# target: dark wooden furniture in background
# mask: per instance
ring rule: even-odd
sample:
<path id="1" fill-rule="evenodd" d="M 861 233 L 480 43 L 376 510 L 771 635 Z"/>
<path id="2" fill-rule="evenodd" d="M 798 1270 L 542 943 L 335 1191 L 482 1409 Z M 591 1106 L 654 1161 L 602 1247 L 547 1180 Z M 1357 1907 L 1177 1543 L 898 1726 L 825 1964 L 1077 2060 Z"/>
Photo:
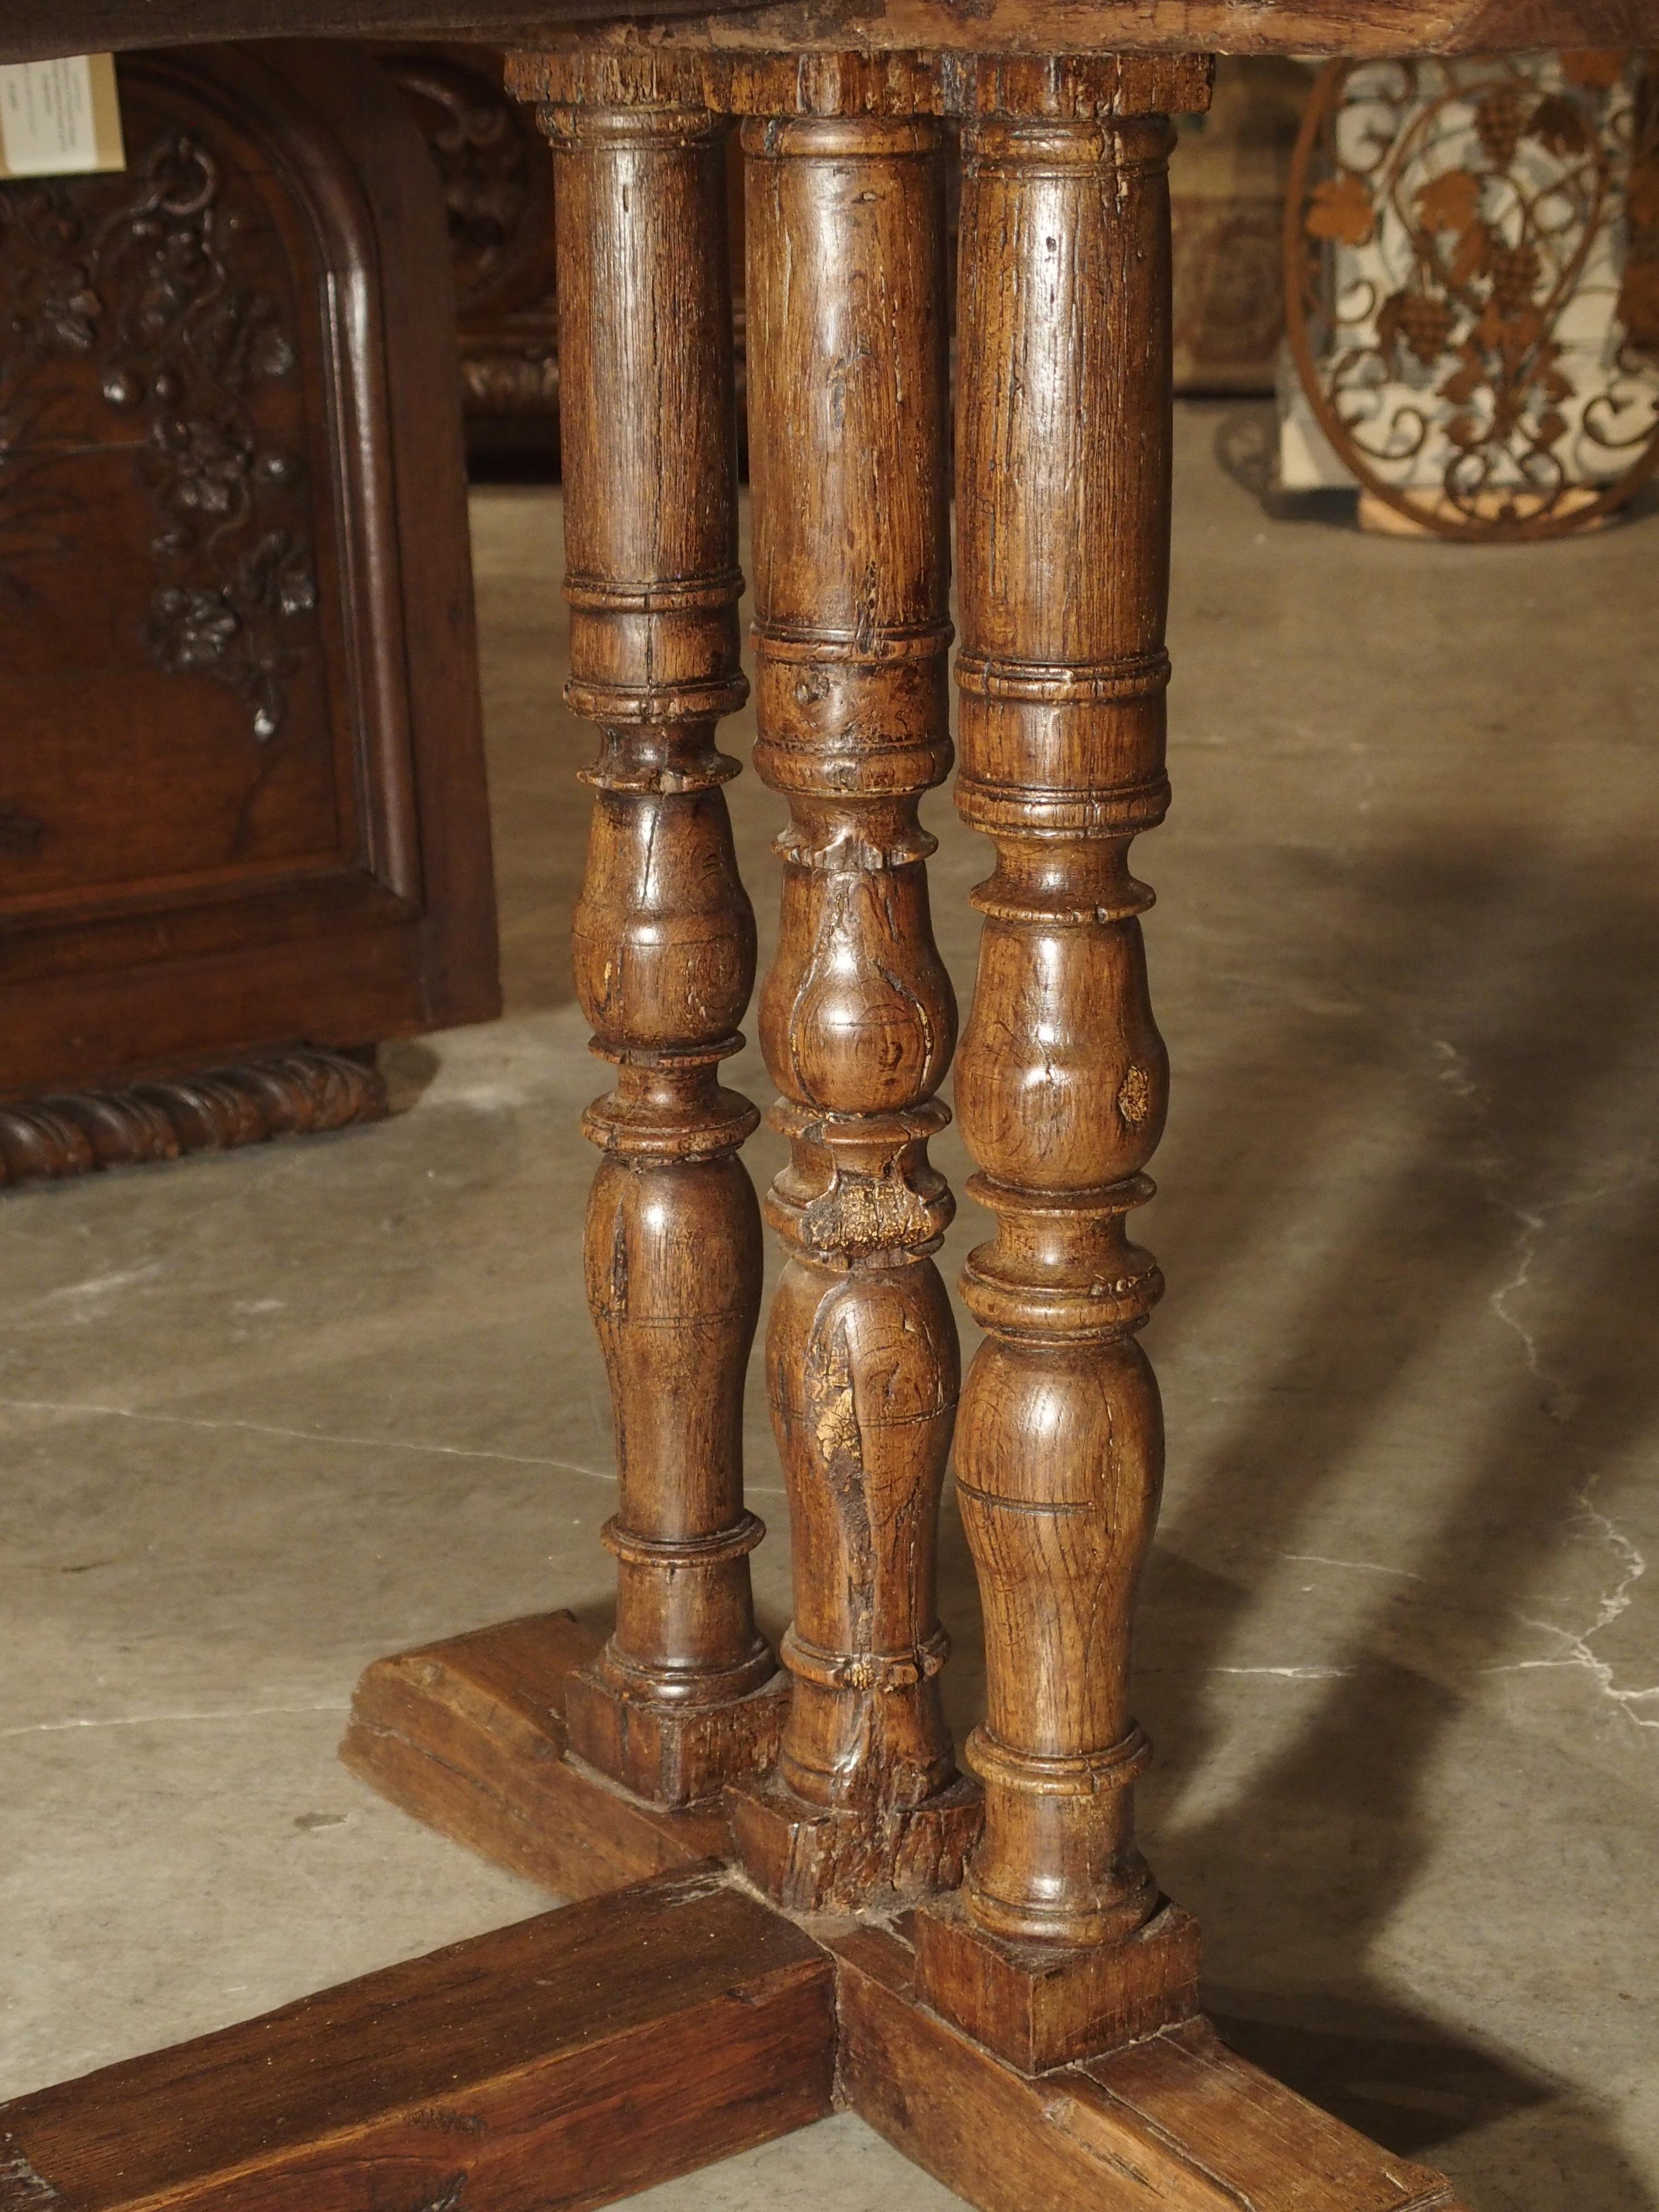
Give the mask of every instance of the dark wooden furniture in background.
<path id="1" fill-rule="evenodd" d="M 550 155 L 530 115 L 503 88 L 501 52 L 483 47 L 393 46 L 377 49 L 377 60 L 404 95 L 438 170 L 448 221 L 457 307 L 460 381 L 470 465 L 476 474 L 503 468 L 545 475 L 557 466 L 559 380 Z"/>
<path id="2" fill-rule="evenodd" d="M 0 717 L 0 1182 L 338 1123 L 384 1109 L 368 1048 L 381 1039 L 497 1012 L 494 911 L 443 219 L 430 166 L 401 101 L 361 53 L 221 50 L 124 58 L 118 70 L 130 167 L 126 174 L 0 186 L 0 611 L 5 621 Z"/>
<path id="3" fill-rule="evenodd" d="M 375 50 L 380 64 L 404 94 L 439 171 L 448 217 L 459 314 L 458 343 L 469 466 L 474 477 L 553 477 L 559 470 L 559 368 L 551 155 L 528 110 L 508 94 L 503 82 L 506 52 L 482 45 L 391 46 Z M 740 463 L 746 474 L 746 355 L 742 244 L 743 173 L 737 137 L 728 133 L 724 150 L 732 237 L 735 385 Z"/>
<path id="4" fill-rule="evenodd" d="M 1286 179 L 1297 130 L 1314 79 L 1314 71 L 1284 57 L 1218 58 L 1211 110 L 1202 117 L 1182 118 L 1171 171 L 1173 380 L 1178 394 L 1272 394 L 1285 325 L 1282 240 Z"/>
<path id="5" fill-rule="evenodd" d="M 1449 2184 L 1347 2129 L 1224 2048 L 1198 2010 L 1196 1931 L 1136 1850 L 1130 1796 L 1149 1753 L 1128 1703 L 1130 1626 L 1163 1467 L 1158 1386 L 1137 1339 L 1162 1284 L 1126 1231 L 1163 1126 L 1168 1069 L 1147 1000 L 1132 842 L 1163 818 L 1171 331 L 1167 164 L 1174 115 L 1202 107 L 1210 75 L 1197 40 L 1293 52 L 1659 33 L 1659 4 L 1292 7 L 1266 0 L 1074 0 L 1058 56 L 1048 5 L 874 0 L 858 21 L 806 5 L 539 36 L 510 72 L 556 147 L 574 706 L 600 731 L 577 973 L 615 1086 L 586 1117 L 602 1156 L 589 1214 L 588 1291 L 610 1365 L 622 1460 L 617 1629 L 604 1644 L 563 1614 L 507 1623 L 375 1663 L 361 1682 L 343 1755 L 392 1797 L 486 1855 L 587 1903 L 0 2109 L 3 2210 L 492 2212 L 588 2207 L 847 2104 L 986 2212 L 1458 2212 Z M 715 725 L 740 700 L 722 130 L 740 118 L 747 168 L 761 774 L 788 799 L 780 945 L 759 1014 L 791 1157 L 766 1206 L 787 1256 L 768 1336 L 769 1393 L 796 1510 L 795 1613 L 777 1671 L 752 1626 L 734 1402 L 758 1291 L 753 1198 L 736 1152 L 757 1115 L 715 1081 L 749 994 L 754 941 L 727 836 Z M 956 504 L 962 587 L 960 808 L 996 849 L 957 1095 L 994 1232 L 969 1257 L 963 1290 L 986 1334 L 962 1395 L 958 1478 L 988 1622 L 988 1708 L 957 1776 L 938 1705 L 933 1516 L 957 1386 L 957 1344 L 931 1255 L 952 1201 L 927 1156 L 955 1016 L 931 940 L 917 799 L 947 774 L 943 173 L 946 120 L 963 149 Z"/>
<path id="6" fill-rule="evenodd" d="M 550 156 L 528 112 L 505 90 L 502 50 L 455 44 L 380 47 L 376 56 L 408 98 L 443 183 L 458 301 L 459 362 L 470 467 L 474 476 L 548 476 L 557 471 L 559 374 Z M 1195 393 L 1272 393 L 1285 323 L 1282 241 L 1285 174 L 1313 72 L 1284 58 L 1260 57 L 1222 63 L 1210 112 L 1187 118 L 1171 163 L 1175 390 Z M 743 293 L 743 174 L 736 135 L 727 142 L 732 204 L 738 438 L 746 470 L 746 308 Z M 951 250 L 956 246 L 955 163 L 945 173 Z"/>

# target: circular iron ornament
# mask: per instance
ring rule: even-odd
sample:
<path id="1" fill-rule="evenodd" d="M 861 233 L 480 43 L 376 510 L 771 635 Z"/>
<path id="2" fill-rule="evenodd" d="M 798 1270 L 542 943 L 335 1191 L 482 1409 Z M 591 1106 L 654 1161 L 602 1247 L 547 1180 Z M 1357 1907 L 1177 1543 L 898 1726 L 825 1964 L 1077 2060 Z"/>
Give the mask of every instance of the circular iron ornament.
<path id="1" fill-rule="evenodd" d="M 1293 155 L 1285 214 L 1285 308 L 1290 343 L 1305 397 L 1334 451 L 1365 489 L 1419 526 L 1451 539 L 1512 542 L 1568 535 L 1626 502 L 1659 465 L 1659 67 L 1651 57 L 1596 52 L 1539 58 L 1330 63 L 1316 80 Z M 1599 295 L 1606 334 L 1596 388 L 1581 392 L 1582 362 L 1567 344 Z M 1426 456 L 1437 480 L 1421 482 Z"/>

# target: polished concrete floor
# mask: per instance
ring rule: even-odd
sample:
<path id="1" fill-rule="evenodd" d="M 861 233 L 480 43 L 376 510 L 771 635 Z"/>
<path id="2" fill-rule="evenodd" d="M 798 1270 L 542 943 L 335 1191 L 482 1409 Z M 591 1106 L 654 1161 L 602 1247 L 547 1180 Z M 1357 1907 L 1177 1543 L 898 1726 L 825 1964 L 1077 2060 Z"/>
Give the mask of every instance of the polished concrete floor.
<path id="1" fill-rule="evenodd" d="M 1163 902 L 1149 923 L 1154 987 L 1177 1077 L 1146 1231 L 1171 1285 L 1147 1338 L 1168 1396 L 1171 1469 L 1140 1636 L 1139 1707 L 1159 1753 L 1142 1794 L 1145 1839 L 1165 1885 L 1203 1918 L 1211 2005 L 1240 2046 L 1390 2145 L 1447 2167 L 1481 2212 L 1636 2212 L 1659 2205 L 1659 514 L 1578 544 L 1490 551 L 1369 539 L 1328 520 L 1269 520 L 1254 489 L 1261 414 L 1194 406 L 1179 422 L 1171 822 L 1137 851 Z M 535 1910 L 544 1900 L 378 1802 L 332 1757 L 355 1674 L 374 1654 L 552 1603 L 603 1610 L 610 1443 L 604 1381 L 582 1306 L 576 1253 L 588 1161 L 574 1125 L 601 1081 L 568 987 L 564 944 L 582 851 L 586 733 L 561 710 L 556 496 L 503 489 L 474 501 L 508 1010 L 502 1024 L 398 1048 L 387 1057 L 407 1112 L 384 1127 L 13 1194 L 0 1201 L 0 1413 L 7 1464 L 0 1806 L 0 2094 L 81 2071 Z M 791 2203 L 847 2212 L 923 2212 L 955 2201 L 848 2117 L 654 2193 L 657 2212 Z M 965 999 L 985 850 L 935 797 L 937 931 Z M 977 1698 L 975 1598 L 959 1528 L 947 1502 L 944 1596 L 959 1725 Z M 775 1531 L 757 1565 L 769 1625 L 787 1615 L 783 1499 L 760 1401 L 750 1420 L 752 1492 Z M 748 776 L 732 802 L 765 931 L 778 804 Z M 946 1273 L 983 1224 L 964 1205 Z M 952 1133 L 938 1152 L 959 1188 L 966 1169 Z M 736 1080 L 769 1096 L 752 1053 Z"/>

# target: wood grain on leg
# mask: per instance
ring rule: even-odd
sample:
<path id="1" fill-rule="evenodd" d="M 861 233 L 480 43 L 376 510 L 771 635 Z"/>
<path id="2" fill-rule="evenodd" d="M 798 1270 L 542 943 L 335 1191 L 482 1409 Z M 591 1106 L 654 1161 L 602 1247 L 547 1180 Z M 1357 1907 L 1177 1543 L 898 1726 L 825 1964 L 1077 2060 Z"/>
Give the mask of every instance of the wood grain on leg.
<path id="1" fill-rule="evenodd" d="M 1126 1216 L 1152 1194 L 1143 1171 L 1164 1125 L 1168 1061 L 1151 1013 L 1139 916 L 1152 896 L 1127 872 L 1132 837 L 1162 819 L 1170 483 L 1169 122 L 1157 116 L 1086 123 L 990 117 L 965 126 L 959 311 L 960 811 L 995 845 L 996 872 L 973 896 L 986 923 L 956 1088 L 965 1140 L 982 1169 L 969 1187 L 996 1223 L 964 1270 L 963 1297 L 988 1333 L 964 1389 L 957 1440 L 957 1492 L 985 1607 L 988 1710 L 967 1752 L 986 1789 L 986 1826 L 957 1907 L 921 1936 L 921 1972 L 934 2002 L 1006 2055 L 1039 2067 L 1190 2013 L 1195 1960 L 1191 1926 L 1103 1974 L 1098 1950 L 1134 1937 L 1160 1906 L 1155 1881 L 1133 1842 L 1132 1785 L 1150 1753 L 1127 1702 L 1132 1611 L 1161 1489 L 1163 1438 L 1157 1382 L 1136 1338 L 1163 1286 L 1156 1264 L 1124 1236 Z M 963 1952 L 982 1936 L 986 1971 L 971 1972 Z M 1083 2010 L 1099 1999 L 1093 2040 Z"/>
<path id="2" fill-rule="evenodd" d="M 736 1150 L 759 1119 L 750 1102 L 718 1085 L 719 1064 L 737 1050 L 755 969 L 755 920 L 738 873 L 723 786 L 738 765 L 715 747 L 716 721 L 748 696 L 739 661 L 731 284 L 726 247 L 725 124 L 695 109 L 550 106 L 541 112 L 556 157 L 571 707 L 600 728 L 587 867 L 574 930 L 576 992 L 617 1085 L 587 1111 L 584 1130 L 603 1152 L 586 1213 L 586 1285 L 609 1370 L 617 1447 L 620 1507 L 605 1533 L 618 1566 L 617 1626 L 598 1660 L 571 1683 L 567 1716 L 574 1749 L 653 1803 L 684 1805 L 772 1759 L 787 1686 L 754 1622 L 748 1554 L 765 1531 L 742 1497 L 742 1391 L 761 1297 L 761 1231 L 755 1193 Z"/>
<path id="3" fill-rule="evenodd" d="M 788 1256 L 768 1328 L 767 1387 L 793 1508 L 794 1619 L 781 1652 L 793 1686 L 775 1775 L 731 1794 L 735 1840 L 750 1875 L 793 1908 L 837 1911 L 954 1881 L 978 1813 L 953 1764 L 936 1681 L 947 1647 L 935 1609 L 936 1519 L 959 1376 L 955 1327 L 932 1255 L 954 1209 L 926 1146 L 949 1116 L 934 1097 L 955 1044 L 955 1000 L 932 938 L 918 799 L 949 769 L 942 132 L 931 119 L 781 118 L 746 125 L 750 432 L 757 559 L 757 774 L 789 800 L 778 952 L 762 991 L 761 1033 L 792 1155 L 765 1206 Z"/>
<path id="4" fill-rule="evenodd" d="M 790 1923 L 705 1868 L 549 1913 L 307 1998 L 258 2019 L 0 2106 L 0 2203 L 9 2212 L 580 2212 L 807 2124 L 830 2109 L 834 1979 L 829 1959 Z"/>

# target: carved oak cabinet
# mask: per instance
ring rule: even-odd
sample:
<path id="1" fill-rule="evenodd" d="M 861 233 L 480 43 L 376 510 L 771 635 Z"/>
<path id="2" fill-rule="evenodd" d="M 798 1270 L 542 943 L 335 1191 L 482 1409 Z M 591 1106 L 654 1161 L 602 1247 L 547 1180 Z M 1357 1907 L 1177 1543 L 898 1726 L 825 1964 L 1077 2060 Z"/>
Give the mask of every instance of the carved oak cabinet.
<path id="1" fill-rule="evenodd" d="M 437 170 L 447 218 L 456 297 L 459 362 L 469 459 L 475 466 L 544 471 L 557 459 L 559 383 L 550 157 L 530 112 L 504 92 L 502 52 L 484 46 L 392 45 L 374 49 L 381 67 L 405 96 Z"/>
<path id="2" fill-rule="evenodd" d="M 1659 35 L 1659 5 L 1491 0 L 1294 6 L 1267 0 L 871 0 L 561 25 L 530 0 L 508 77 L 555 149 L 573 707 L 594 725 L 592 844 L 575 933 L 577 987 L 610 1078 L 584 1124 L 597 1152 L 585 1264 L 616 1411 L 617 1613 L 603 1639 L 561 1614 L 500 1624 L 374 1663 L 360 1681 L 343 1756 L 418 1817 L 575 1903 L 183 2047 L 0 2107 L 5 2212 L 217 2207 L 223 2212 L 521 2212 L 596 2205 L 848 2105 L 984 2212 L 1459 2212 L 1445 2178 L 1374 2145 L 1228 2051 L 1200 2012 L 1199 1933 L 1136 1839 L 1133 1793 L 1152 1750 L 1133 1715 L 1130 1633 L 1164 1468 L 1158 1389 L 1140 1339 L 1163 1280 L 1132 1232 L 1164 1121 L 1170 1073 L 1146 988 L 1139 852 L 1164 815 L 1171 376 L 1169 161 L 1176 118 L 1208 98 L 1207 50 L 1393 52 Z M 720 1082 L 756 980 L 752 904 L 733 865 L 718 725 L 742 700 L 725 154 L 736 128 L 744 169 L 758 774 L 780 799 L 778 944 L 756 1011 L 787 1163 L 759 1206 L 741 1158 L 760 1109 Z M 921 797 L 954 774 L 956 802 L 994 854 L 954 1091 L 984 1226 L 961 1285 L 984 1336 L 964 1375 L 934 1255 L 956 1200 L 931 1158 L 958 1017 L 933 941 Z M 737 1411 L 755 1337 L 793 1510 L 793 1619 L 775 1655 L 755 1631 Z M 937 1506 L 950 1451 L 986 1615 L 987 1710 L 960 1746 L 944 1724 L 934 1577 Z M 945 185 L 960 161 L 955 426 L 947 423 Z M 762 1325 L 759 1216 L 786 1260 Z M 952 495 L 959 635 L 947 611 Z"/>
<path id="3" fill-rule="evenodd" d="M 383 1037 L 495 1012 L 494 921 L 442 215 L 422 149 L 397 98 L 359 54 L 313 47 L 275 62 L 255 49 L 124 57 L 119 75 L 130 167 L 123 173 L 0 187 L 0 1181 L 359 1118 L 383 1109 L 369 1048 Z"/>

